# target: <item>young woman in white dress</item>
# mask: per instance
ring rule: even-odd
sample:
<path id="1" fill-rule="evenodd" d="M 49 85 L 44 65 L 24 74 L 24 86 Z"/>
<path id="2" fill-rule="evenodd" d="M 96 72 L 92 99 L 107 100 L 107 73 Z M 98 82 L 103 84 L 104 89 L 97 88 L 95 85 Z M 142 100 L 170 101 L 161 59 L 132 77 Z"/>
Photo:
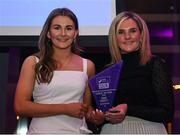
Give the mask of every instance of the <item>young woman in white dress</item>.
<path id="1" fill-rule="evenodd" d="M 74 13 L 70 10 L 66 8 L 57 8 L 52 11 L 49 15 L 42 29 L 39 39 L 38 43 L 39 51 L 37 54 L 27 57 L 23 63 L 18 82 L 15 97 L 14 105 L 15 111 L 17 115 L 22 116 L 33 117 L 28 130 L 28 134 L 35 134 L 44 133 L 48 134 L 59 133 L 71 133 L 75 134 L 82 133 L 91 133 L 88 129 L 84 118 L 89 107 L 90 92 L 87 86 L 87 82 L 90 77 L 95 74 L 95 68 L 94 63 L 90 60 L 81 57 L 79 52 L 81 51 L 78 46 L 77 41 L 79 31 L 77 18 Z M 33 101 L 31 101 L 31 97 L 33 97 Z"/>

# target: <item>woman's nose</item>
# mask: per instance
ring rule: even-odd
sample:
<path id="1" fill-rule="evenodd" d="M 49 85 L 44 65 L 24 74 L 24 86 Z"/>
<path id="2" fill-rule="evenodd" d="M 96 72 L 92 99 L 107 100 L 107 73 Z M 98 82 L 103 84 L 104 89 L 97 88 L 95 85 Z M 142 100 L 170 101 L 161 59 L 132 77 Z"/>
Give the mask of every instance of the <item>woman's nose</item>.
<path id="1" fill-rule="evenodd" d="M 124 35 L 126 39 L 129 39 L 130 37 L 130 33 L 129 32 L 125 32 L 125 35 Z"/>
<path id="2" fill-rule="evenodd" d="M 66 31 L 67 30 L 63 29 L 62 28 L 61 35 L 66 35 Z"/>

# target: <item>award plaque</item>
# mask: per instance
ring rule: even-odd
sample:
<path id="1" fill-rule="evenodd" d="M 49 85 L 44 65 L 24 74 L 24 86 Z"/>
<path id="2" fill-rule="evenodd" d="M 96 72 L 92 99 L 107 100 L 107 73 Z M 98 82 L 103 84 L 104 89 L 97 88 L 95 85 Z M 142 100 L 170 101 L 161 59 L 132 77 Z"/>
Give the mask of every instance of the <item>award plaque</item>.
<path id="1" fill-rule="evenodd" d="M 89 84 L 91 91 L 96 103 L 98 109 L 99 109 L 104 112 L 107 111 L 108 111 L 108 109 L 112 107 L 113 101 L 115 94 L 119 81 L 121 69 L 122 69 L 123 61 L 119 61 L 121 62 L 114 64 L 111 66 L 102 71 L 94 76 L 89 80 Z"/>

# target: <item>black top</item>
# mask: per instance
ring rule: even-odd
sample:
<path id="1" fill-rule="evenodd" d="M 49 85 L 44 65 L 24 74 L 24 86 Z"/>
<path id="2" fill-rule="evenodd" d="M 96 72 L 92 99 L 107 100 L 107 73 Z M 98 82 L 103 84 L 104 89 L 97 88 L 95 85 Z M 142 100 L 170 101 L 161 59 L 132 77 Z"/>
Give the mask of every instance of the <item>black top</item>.
<path id="1" fill-rule="evenodd" d="M 157 122 L 167 122 L 172 121 L 173 116 L 174 112 L 174 105 L 173 92 L 172 81 L 170 76 L 167 71 L 166 64 L 164 60 L 156 56 L 153 56 L 149 62 L 145 65 L 140 65 L 139 62 L 139 52 L 132 52 L 134 53 L 124 54 L 123 53 L 122 58 L 124 62 L 124 63 L 120 77 L 119 85 L 116 94 L 114 101 L 114 106 L 115 106 L 122 103 L 127 103 L 128 107 L 127 115 L 132 116 L 138 117 L 147 120 Z"/>

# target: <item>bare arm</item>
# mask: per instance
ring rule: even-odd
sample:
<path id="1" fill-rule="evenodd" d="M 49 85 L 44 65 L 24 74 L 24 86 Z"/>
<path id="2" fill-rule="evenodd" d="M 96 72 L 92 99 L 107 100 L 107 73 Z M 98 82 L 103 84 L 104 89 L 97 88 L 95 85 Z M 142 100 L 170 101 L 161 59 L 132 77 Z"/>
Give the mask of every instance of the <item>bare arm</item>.
<path id="1" fill-rule="evenodd" d="M 86 88 L 84 96 L 84 101 L 82 101 L 86 104 L 91 106 L 91 94 L 90 89 L 88 85 L 88 81 L 86 87 Z M 89 60 L 88 61 L 88 67 L 87 65 L 88 69 L 87 70 L 88 78 L 91 78 L 95 73 L 95 66 L 93 62 Z"/>
<path id="2" fill-rule="evenodd" d="M 86 88 L 86 89 L 84 97 L 84 103 L 88 105 L 89 106 L 88 111 L 88 113 L 86 115 L 86 119 L 91 122 L 98 125 L 104 122 L 104 117 L 105 117 L 103 112 L 97 109 L 95 111 L 94 108 L 92 106 L 92 100 L 91 96 L 92 96 L 90 89 L 89 85 L 88 87 L 88 82 Z M 88 67 L 88 75 L 90 79 L 95 73 L 95 67 L 94 63 L 93 63 L 90 61 L 89 60 Z"/>

